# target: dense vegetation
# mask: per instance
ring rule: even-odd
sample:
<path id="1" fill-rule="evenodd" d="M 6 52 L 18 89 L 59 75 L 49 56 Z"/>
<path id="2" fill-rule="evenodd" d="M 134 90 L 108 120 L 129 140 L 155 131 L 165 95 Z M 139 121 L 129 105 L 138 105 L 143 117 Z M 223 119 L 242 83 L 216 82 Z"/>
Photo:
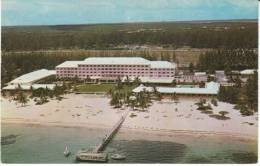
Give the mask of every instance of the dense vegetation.
<path id="1" fill-rule="evenodd" d="M 207 71 L 213 74 L 215 70 L 226 70 L 224 71 L 229 72 L 232 70 L 254 69 L 258 68 L 258 56 L 256 51 L 251 49 L 243 49 L 239 48 L 241 49 L 220 49 L 206 52 L 206 53 L 201 55 L 197 66 L 199 70 L 203 71 Z"/>
<path id="2" fill-rule="evenodd" d="M 118 49 L 118 46 L 127 44 L 132 45 L 142 45 L 144 44 L 162 46 L 166 48 L 177 48 L 185 46 L 196 48 L 257 48 L 257 21 L 249 21 L 235 22 L 229 21 L 231 22 L 174 22 L 152 23 L 111 24 L 87 25 L 70 25 L 48 26 L 33 26 L 11 27 L 3 27 L 2 32 L 2 50 L 7 51 L 26 51 L 39 50 L 80 48 L 81 49 Z"/>
<path id="3" fill-rule="evenodd" d="M 218 96 L 219 100 L 222 101 L 228 102 L 234 104 L 236 104 L 236 108 L 239 109 L 242 115 L 252 115 L 253 113 L 258 111 L 258 76 L 256 71 L 253 76 L 249 78 L 245 84 L 246 85 L 241 85 L 241 81 L 237 80 L 236 83 L 236 85 L 232 87 L 221 87 Z"/>

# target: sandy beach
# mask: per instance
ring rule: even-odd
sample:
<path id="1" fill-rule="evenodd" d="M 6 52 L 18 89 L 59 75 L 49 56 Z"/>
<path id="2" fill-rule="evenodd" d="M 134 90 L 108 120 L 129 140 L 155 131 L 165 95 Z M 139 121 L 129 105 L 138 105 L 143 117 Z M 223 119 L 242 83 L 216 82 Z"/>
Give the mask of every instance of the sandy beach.
<path id="1" fill-rule="evenodd" d="M 152 105 L 149 107 L 147 112 L 132 111 L 138 116 L 130 117 L 131 111 L 122 126 L 122 132 L 135 131 L 142 133 L 157 133 L 159 136 L 164 134 L 171 135 L 177 134 L 208 135 L 225 135 L 241 137 L 257 138 L 258 118 L 258 113 L 252 116 L 244 117 L 240 115 L 239 111 L 234 109 L 234 105 L 226 103 L 218 102 L 218 107 L 212 106 L 213 110 L 212 111 L 217 114 L 220 111 L 226 111 L 230 113 L 226 115 L 232 119 L 226 120 L 218 120 L 210 117 L 206 114 L 202 114 L 199 110 L 196 110 L 197 106 L 194 104 L 200 99 L 193 97 L 181 97 L 177 104 L 168 99 L 164 99 L 161 101 L 154 101 Z M 24 106 L 20 104 L 2 97 L 1 100 L 1 119 L 2 123 L 16 123 L 29 124 L 48 125 L 59 126 L 78 127 L 101 128 L 110 128 L 118 121 L 122 114 L 130 108 L 116 109 L 110 106 L 108 97 L 100 95 L 72 94 L 66 94 L 64 99 L 60 101 L 54 100 L 42 105 L 35 105 L 35 102 L 31 100 Z"/>

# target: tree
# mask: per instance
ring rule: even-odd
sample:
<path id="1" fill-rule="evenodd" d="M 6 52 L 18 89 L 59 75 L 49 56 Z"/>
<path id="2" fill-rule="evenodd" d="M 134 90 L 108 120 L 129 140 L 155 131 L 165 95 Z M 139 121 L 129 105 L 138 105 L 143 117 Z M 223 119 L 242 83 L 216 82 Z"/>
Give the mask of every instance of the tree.
<path id="1" fill-rule="evenodd" d="M 250 116 L 254 114 L 253 110 L 248 109 L 248 107 L 244 105 L 240 105 L 239 107 L 241 115 L 246 116 Z"/>
<path id="2" fill-rule="evenodd" d="M 39 101 L 36 102 L 37 105 L 40 105 L 48 102 L 48 100 L 46 96 L 41 96 Z"/>
<path id="3" fill-rule="evenodd" d="M 189 64 L 189 72 L 192 73 L 194 72 L 194 66 L 192 62 Z"/>
<path id="4" fill-rule="evenodd" d="M 227 75 L 231 73 L 231 69 L 229 65 L 227 65 L 224 70 L 225 74 Z"/>
<path id="5" fill-rule="evenodd" d="M 30 88 L 30 92 L 33 92 L 33 88 L 31 84 Z"/>
<path id="6" fill-rule="evenodd" d="M 0 91 L 2 92 L 2 96 L 5 97 L 6 95 L 6 94 L 5 90 Z"/>
<path id="7" fill-rule="evenodd" d="M 234 78 L 235 87 L 240 88 L 242 87 L 242 82 L 239 76 L 236 76 L 235 80 Z"/>
<path id="8" fill-rule="evenodd" d="M 130 80 L 128 76 L 126 76 L 125 83 L 127 86 L 130 86 Z"/>
<path id="9" fill-rule="evenodd" d="M 108 95 L 112 95 L 114 92 L 112 88 L 111 87 L 108 91 Z"/>
<path id="10" fill-rule="evenodd" d="M 85 81 L 87 82 L 91 82 L 91 79 L 89 75 L 87 75 L 87 77 Z"/>
<path id="11" fill-rule="evenodd" d="M 15 93 L 16 95 L 15 91 L 10 91 L 10 95 L 13 100 L 15 99 Z"/>
<path id="12" fill-rule="evenodd" d="M 147 104 L 148 104 L 145 94 L 146 93 L 142 91 L 142 92 L 139 93 L 139 97 L 138 98 L 139 104 L 143 111 L 146 107 L 147 109 Z"/>
<path id="13" fill-rule="evenodd" d="M 112 105 L 116 108 L 119 108 L 120 106 L 120 101 L 119 94 L 116 92 L 112 94 L 112 99 L 111 97 L 110 104 Z"/>
<path id="14" fill-rule="evenodd" d="M 72 77 L 72 80 L 74 85 L 80 82 L 80 80 L 78 76 L 76 74 L 73 79 Z"/>
<path id="15" fill-rule="evenodd" d="M 152 88 L 153 88 L 153 92 L 156 96 L 158 92 L 159 93 L 157 90 L 156 86 L 153 85 Z"/>
<path id="16" fill-rule="evenodd" d="M 253 77 L 248 79 L 244 89 L 242 92 L 246 97 L 247 95 L 247 104 L 249 108 L 254 110 L 256 113 L 258 109 L 257 110 L 258 102 L 258 76 L 257 72 L 254 72 L 254 73 Z"/>
<path id="17" fill-rule="evenodd" d="M 126 92 L 125 91 L 124 103 L 128 104 L 127 105 L 127 107 L 130 103 L 130 93 Z"/>
<path id="18" fill-rule="evenodd" d="M 117 83 L 117 87 L 118 89 L 122 89 L 123 85 L 122 86 L 122 82 L 120 78 L 121 77 L 118 77 L 116 83 Z"/>
<path id="19" fill-rule="evenodd" d="M 228 87 L 220 86 L 220 89 L 218 95 L 218 100 L 221 101 L 228 102 L 232 104 L 236 104 L 238 101 L 239 94 L 240 92 L 239 88 L 233 87 Z"/>
<path id="20" fill-rule="evenodd" d="M 207 81 L 208 82 L 215 81 L 214 77 L 213 77 L 209 75 L 208 74 Z"/>
<path id="21" fill-rule="evenodd" d="M 171 84 L 171 86 L 176 87 L 177 83 L 176 84 L 176 80 L 173 80 Z"/>
<path id="22" fill-rule="evenodd" d="M 247 48 L 242 48 L 238 49 L 228 48 L 217 49 L 210 51 L 209 51 L 203 54 L 199 57 L 198 68 L 199 70 L 212 72 L 213 71 L 218 70 L 222 70 L 224 69 L 226 74 L 231 74 L 229 73 L 233 70 L 242 70 L 248 68 L 257 68 L 257 54 L 253 49 Z"/>
<path id="23" fill-rule="evenodd" d="M 139 77 L 135 77 L 134 82 L 133 80 L 134 85 L 139 85 L 141 83 L 141 79 L 140 81 Z"/>
<path id="24" fill-rule="evenodd" d="M 199 88 L 204 88 L 205 86 L 205 82 L 201 81 L 199 83 Z"/>
<path id="25" fill-rule="evenodd" d="M 130 101 L 130 105 L 133 110 L 134 108 L 135 107 L 137 103 L 136 96 L 131 96 L 129 97 Z"/>
<path id="26" fill-rule="evenodd" d="M 159 92 L 158 91 L 156 87 L 156 86 L 151 87 L 153 88 L 153 93 L 156 97 L 158 101 L 161 101 L 162 99 L 162 94 Z"/>
<path id="27" fill-rule="evenodd" d="M 157 95 L 157 100 L 160 101 L 162 100 L 162 94 L 158 92 Z"/>
<path id="28" fill-rule="evenodd" d="M 218 106 L 218 104 L 217 99 L 213 98 L 212 97 L 211 102 L 214 106 Z"/>
<path id="29" fill-rule="evenodd" d="M 175 93 L 171 94 L 171 100 L 175 100 L 173 101 L 177 104 L 179 100 L 179 99 L 176 93 L 174 92 Z"/>
<path id="30" fill-rule="evenodd" d="M 22 104 L 22 106 L 26 106 L 24 105 L 30 100 L 28 100 L 26 95 L 23 94 L 23 92 L 20 92 L 17 97 L 18 101 L 18 102 Z"/>
<path id="31" fill-rule="evenodd" d="M 22 88 L 20 84 L 19 83 L 17 89 L 18 91 L 22 90 Z"/>

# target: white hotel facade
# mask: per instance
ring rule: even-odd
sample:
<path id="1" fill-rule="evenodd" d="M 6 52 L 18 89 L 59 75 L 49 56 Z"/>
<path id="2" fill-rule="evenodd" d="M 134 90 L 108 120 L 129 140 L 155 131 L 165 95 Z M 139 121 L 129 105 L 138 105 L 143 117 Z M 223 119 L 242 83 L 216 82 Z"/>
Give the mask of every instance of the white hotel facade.
<path id="1" fill-rule="evenodd" d="M 66 61 L 60 65 L 56 66 L 56 74 L 58 78 L 70 78 L 77 77 L 81 79 L 91 78 L 92 79 L 114 80 L 118 78 L 118 77 L 122 78 L 127 76 L 130 77 L 135 77 L 158 78 L 174 78 L 175 72 L 177 65 L 173 63 L 166 61 L 150 61 L 146 59 L 138 57 L 91 57 L 81 61 Z"/>

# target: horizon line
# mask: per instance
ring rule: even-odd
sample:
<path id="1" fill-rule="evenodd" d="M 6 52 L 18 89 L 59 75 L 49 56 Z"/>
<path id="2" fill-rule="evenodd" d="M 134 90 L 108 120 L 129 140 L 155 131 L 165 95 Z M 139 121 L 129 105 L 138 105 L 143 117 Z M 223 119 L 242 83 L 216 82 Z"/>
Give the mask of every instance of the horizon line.
<path id="1" fill-rule="evenodd" d="M 199 22 L 206 23 L 211 21 L 212 22 L 223 22 L 227 21 L 234 22 L 247 22 L 250 20 L 254 22 L 258 22 L 258 18 L 244 18 L 234 19 L 230 18 L 232 19 L 213 19 L 191 20 L 182 20 L 164 21 L 138 21 L 120 22 L 112 22 L 94 23 L 80 23 L 62 24 L 36 24 L 18 25 L 1 25 L 1 27 L 16 27 L 33 26 L 64 26 L 71 25 L 75 26 L 80 25 L 98 25 L 107 24 L 105 25 L 114 24 L 127 24 L 150 23 L 169 23 L 174 22 L 176 23 L 181 22 L 185 23 L 186 22 Z"/>

